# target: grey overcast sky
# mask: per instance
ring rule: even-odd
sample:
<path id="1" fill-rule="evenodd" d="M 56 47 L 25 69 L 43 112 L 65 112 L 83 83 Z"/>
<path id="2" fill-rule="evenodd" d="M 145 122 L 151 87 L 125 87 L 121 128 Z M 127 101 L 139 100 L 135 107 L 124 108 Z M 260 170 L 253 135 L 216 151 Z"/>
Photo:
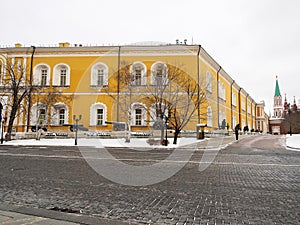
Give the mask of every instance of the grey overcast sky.
<path id="1" fill-rule="evenodd" d="M 12 1 L 1 1 L 0 19 L 1 23 L 0 42 L 0 47 L 13 46 L 16 42 L 28 46 L 53 45 L 61 42 L 104 45 L 112 44 L 119 45 L 148 41 L 157 41 L 169 43 L 175 43 L 176 39 L 182 40 L 187 39 L 189 44 L 201 44 L 212 57 L 221 65 L 224 70 L 258 102 L 262 100 L 266 101 L 266 112 L 272 111 L 272 102 L 275 91 L 275 78 L 278 74 L 281 94 L 287 93 L 288 100 L 293 102 L 293 96 L 300 100 L 300 10 L 300 0 L 187 0 L 183 1 L 175 0 L 153 0 L 149 1 L 135 0 L 36 0 L 14 0 Z"/>

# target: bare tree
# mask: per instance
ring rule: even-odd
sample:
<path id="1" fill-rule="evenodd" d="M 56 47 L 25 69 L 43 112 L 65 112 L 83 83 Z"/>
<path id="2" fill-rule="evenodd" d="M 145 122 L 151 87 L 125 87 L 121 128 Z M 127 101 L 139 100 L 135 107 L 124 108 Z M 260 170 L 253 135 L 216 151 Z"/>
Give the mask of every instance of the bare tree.
<path id="1" fill-rule="evenodd" d="M 109 89 L 104 89 L 112 99 L 114 99 L 117 105 L 117 113 L 118 115 L 119 111 L 122 113 L 118 119 L 125 121 L 126 122 L 114 121 L 112 122 L 117 125 L 119 123 L 125 124 L 125 128 L 126 136 L 125 140 L 126 142 L 130 142 L 131 135 L 132 117 L 132 113 L 133 101 L 134 103 L 136 97 L 133 93 L 134 85 L 135 80 L 131 73 L 130 68 L 131 65 L 124 61 L 120 63 L 121 67 L 119 71 L 118 72 L 118 76 L 117 78 L 119 86 L 119 90 L 115 90 L 115 87 L 107 88 Z"/>
<path id="2" fill-rule="evenodd" d="M 51 88 L 47 87 L 42 87 L 35 86 L 35 88 L 32 94 L 31 98 L 34 103 L 35 101 L 36 107 L 31 110 L 36 110 L 36 112 L 34 113 L 30 113 L 36 116 L 35 120 L 35 124 L 36 138 L 38 141 L 40 138 L 40 128 L 44 127 L 48 130 L 50 128 L 51 120 L 57 113 L 56 111 L 51 110 L 54 106 L 57 103 L 62 102 L 65 104 L 67 104 L 71 102 L 73 98 L 73 95 L 62 95 L 62 94 L 58 88 L 54 87 Z"/>
<path id="3" fill-rule="evenodd" d="M 36 85 L 31 85 L 30 77 L 26 68 L 23 64 L 23 61 L 18 59 L 14 60 L 8 58 L 2 70 L 4 74 L 1 74 L 1 84 L 0 88 L 2 92 L 2 97 L 6 96 L 7 98 L 6 106 L 8 118 L 8 123 L 7 132 L 5 138 L 6 141 L 10 141 L 11 139 L 15 119 L 19 117 L 21 120 L 25 118 L 24 114 L 30 115 L 31 112 L 28 112 L 27 107 L 29 103 L 27 99 L 33 102 L 37 102 L 37 108 L 39 108 L 42 103 L 45 107 L 45 115 L 47 115 L 48 121 L 43 121 L 43 125 L 47 124 L 49 127 L 50 121 L 50 108 L 54 103 L 59 102 L 70 102 L 73 96 L 66 96 L 62 95 L 56 88 L 50 87 L 44 87 Z M 30 116 L 27 116 L 27 120 L 30 120 Z M 38 112 L 37 116 L 40 117 L 39 112 Z M 39 119 L 35 122 L 38 123 Z M 29 126 L 29 121 L 27 121 Z M 38 128 L 38 124 L 36 124 Z"/>
<path id="4" fill-rule="evenodd" d="M 3 95 L 8 97 L 7 105 L 8 115 L 9 113 L 7 132 L 5 138 L 6 141 L 10 141 L 11 139 L 12 132 L 15 119 L 21 114 L 24 113 L 25 106 L 24 101 L 29 94 L 32 87 L 28 83 L 28 77 L 26 73 L 26 69 L 22 63 L 22 61 L 16 60 L 12 61 L 12 59 L 7 59 L 3 71 L 5 71 L 5 75 L 4 72 L 1 77 L 2 79 L 2 85 L 1 87 Z"/>
<path id="5" fill-rule="evenodd" d="M 299 134 L 300 132 L 300 111 L 289 111 L 289 112 L 284 119 L 282 123 L 282 125 L 287 133 L 291 134 L 289 135 L 295 134 Z"/>
<path id="6" fill-rule="evenodd" d="M 197 121 L 192 121 L 195 117 L 196 112 L 200 109 L 200 105 L 206 103 L 205 92 L 190 75 L 184 72 L 181 68 L 181 66 L 170 66 L 161 72 L 162 71 L 152 71 L 152 73 L 155 77 L 156 81 L 154 82 L 155 86 L 151 86 L 152 92 L 151 90 L 152 96 L 150 97 L 150 101 L 152 100 L 156 108 L 156 112 L 159 112 L 157 116 L 160 121 L 164 120 L 165 124 L 165 128 L 171 127 L 174 131 L 174 137 L 173 144 L 177 144 L 177 140 L 180 133 L 189 123 Z"/>
<path id="7" fill-rule="evenodd" d="M 176 66 L 166 65 L 162 63 L 158 63 L 156 67 L 151 71 L 150 82 L 143 82 L 143 78 L 149 81 L 149 77 L 138 76 L 135 71 L 132 71 L 131 65 L 125 62 L 122 62 L 120 71 L 118 71 L 119 76 L 118 79 L 120 86 L 120 90 L 118 94 L 116 94 L 116 90 L 112 91 L 112 88 L 108 88 L 107 92 L 117 103 L 122 113 L 123 111 L 122 117 L 126 122 L 127 132 L 127 142 L 130 138 L 131 127 L 133 120 L 132 110 L 141 109 L 146 110 L 147 114 L 154 129 L 161 129 L 161 138 L 162 144 L 164 139 L 164 131 L 170 126 L 174 131 L 174 139 L 173 143 L 176 144 L 179 133 L 191 122 L 198 123 L 195 114 L 206 101 L 205 92 L 191 76 L 182 70 L 182 66 Z M 134 108 L 133 103 L 142 101 L 145 105 L 139 105 L 140 108 Z"/>

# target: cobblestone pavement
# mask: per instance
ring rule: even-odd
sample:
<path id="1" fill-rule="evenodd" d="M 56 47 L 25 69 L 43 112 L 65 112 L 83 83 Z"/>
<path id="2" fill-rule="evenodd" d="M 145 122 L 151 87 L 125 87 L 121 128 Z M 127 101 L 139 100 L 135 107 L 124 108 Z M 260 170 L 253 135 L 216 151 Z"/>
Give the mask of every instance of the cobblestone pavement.
<path id="1" fill-rule="evenodd" d="M 140 187 L 126 186 L 111 182 L 99 175 L 90 168 L 76 147 L 22 147 L 0 146 L 0 203 L 47 209 L 68 209 L 78 213 L 142 224 L 300 224 L 300 152 L 287 150 L 284 146 L 284 137 L 278 136 L 249 136 L 219 151 L 214 148 L 220 144 L 218 140 L 207 149 L 203 147 L 204 143 L 194 146 L 187 146 L 181 151 L 188 151 L 197 148 L 189 162 L 177 174 L 162 182 L 154 185 Z M 139 164 L 153 163 L 166 157 L 172 151 L 168 150 L 155 150 L 139 152 L 123 149 L 110 149 L 111 153 L 124 162 Z M 199 172 L 199 162 L 205 153 L 213 155 L 217 153 L 213 162 L 205 171 Z"/>

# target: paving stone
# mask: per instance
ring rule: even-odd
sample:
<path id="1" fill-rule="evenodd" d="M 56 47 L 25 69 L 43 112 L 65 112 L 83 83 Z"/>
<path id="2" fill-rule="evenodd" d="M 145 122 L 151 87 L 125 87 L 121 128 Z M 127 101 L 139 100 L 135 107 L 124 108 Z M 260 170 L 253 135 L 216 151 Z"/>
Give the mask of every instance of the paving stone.
<path id="1" fill-rule="evenodd" d="M 276 139 L 271 136 L 266 138 L 262 136 L 246 138 L 227 148 L 219 151 L 213 163 L 203 172 L 199 172 L 199 161 L 207 150 L 203 146 L 196 150 L 191 160 L 185 167 L 172 177 L 160 183 L 142 187 L 126 186 L 114 183 L 104 178 L 91 169 L 84 159 L 80 158 L 80 151 L 74 147 L 58 147 L 69 151 L 59 151 L 54 147 L 48 147 L 38 150 L 34 148 L 7 148 L 11 155 L 0 154 L 0 203 L 7 203 L 15 205 L 49 209 L 56 207 L 77 210 L 82 209 L 83 214 L 94 215 L 101 217 L 131 222 L 161 224 L 267 224 L 299 224 L 300 192 L 300 152 L 289 151 L 279 146 Z M 170 154 L 163 150 L 157 150 L 150 152 L 140 152 L 136 158 L 163 158 Z M 120 157 L 128 158 L 133 152 L 115 148 L 112 152 Z M 32 154 L 41 156 L 58 154 L 57 158 L 50 158 L 31 156 Z M 69 159 L 61 156 L 79 157 Z M 22 153 L 27 156 L 17 156 Z"/>

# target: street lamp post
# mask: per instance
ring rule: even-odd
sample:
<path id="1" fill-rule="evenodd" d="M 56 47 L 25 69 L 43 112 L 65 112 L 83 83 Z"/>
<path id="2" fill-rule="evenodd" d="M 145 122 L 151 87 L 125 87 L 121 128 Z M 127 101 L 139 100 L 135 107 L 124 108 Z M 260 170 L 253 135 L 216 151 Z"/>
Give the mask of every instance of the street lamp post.
<path id="1" fill-rule="evenodd" d="M 0 116 L 1 130 L 1 144 L 3 144 L 3 140 L 4 126 L 4 119 L 2 118 L 2 114 L 3 106 L 1 102 L 0 103 Z"/>
<path id="2" fill-rule="evenodd" d="M 1 122 L 1 144 L 3 144 L 3 143 L 4 137 L 3 139 L 4 131 L 4 123 L 5 119 L 1 117 L 3 116 L 1 115 L 0 114 Z"/>
<path id="3" fill-rule="evenodd" d="M 75 145 L 77 145 L 77 141 L 78 127 L 78 123 L 80 119 L 81 121 L 82 115 L 79 115 L 78 119 L 75 114 L 74 116 L 73 114 L 73 119 L 75 123 L 74 125 L 75 131 Z"/>
<path id="4" fill-rule="evenodd" d="M 165 140 L 165 146 L 168 146 L 168 139 L 167 135 L 168 125 L 168 116 L 165 116 L 165 123 L 166 127 Z"/>

